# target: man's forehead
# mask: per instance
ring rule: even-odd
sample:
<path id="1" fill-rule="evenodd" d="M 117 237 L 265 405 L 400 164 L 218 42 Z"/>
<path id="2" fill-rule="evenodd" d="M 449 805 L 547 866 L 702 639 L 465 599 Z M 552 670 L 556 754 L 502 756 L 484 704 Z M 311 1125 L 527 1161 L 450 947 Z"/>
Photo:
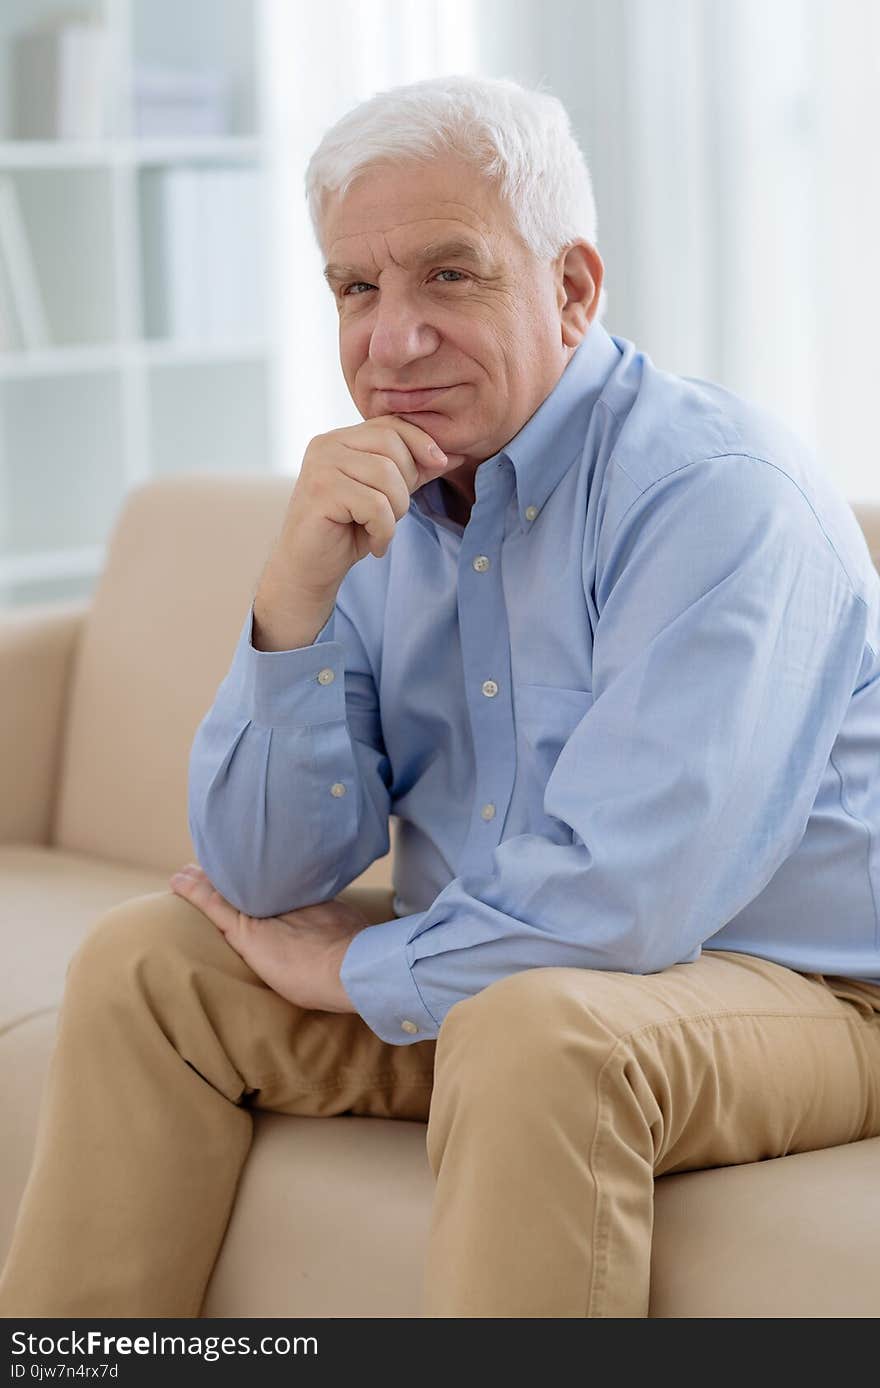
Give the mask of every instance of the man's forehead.
<path id="1" fill-rule="evenodd" d="M 441 198 L 398 201 L 380 195 L 358 196 L 352 188 L 342 200 L 337 197 L 328 202 L 324 220 L 328 236 L 337 241 L 381 233 L 393 241 L 408 241 L 422 233 L 427 237 L 470 232 L 478 241 L 492 235 L 494 217 L 491 209 L 481 209 L 459 201 Z"/>
<path id="2" fill-rule="evenodd" d="M 359 236 L 385 234 L 392 249 L 396 241 L 409 243 L 409 230 L 417 238 L 422 231 L 427 242 L 433 235 L 448 235 L 469 230 L 489 242 L 504 222 L 507 210 L 500 203 L 497 186 L 478 170 L 458 157 L 444 156 L 428 162 L 380 163 L 361 169 L 343 195 L 336 189 L 325 198 L 323 222 L 328 241 L 339 242 Z"/>

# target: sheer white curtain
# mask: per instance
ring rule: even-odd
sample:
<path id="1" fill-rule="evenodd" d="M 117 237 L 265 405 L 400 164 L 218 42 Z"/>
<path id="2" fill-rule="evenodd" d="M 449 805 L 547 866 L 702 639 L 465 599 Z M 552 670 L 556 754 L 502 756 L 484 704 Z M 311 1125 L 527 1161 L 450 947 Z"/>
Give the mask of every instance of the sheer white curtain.
<path id="1" fill-rule="evenodd" d="M 880 0 L 524 0 L 327 0 L 321 7 L 270 0 L 274 80 L 271 101 L 284 163 L 278 225 L 284 269 L 278 299 L 287 345 L 281 388 L 289 430 L 285 467 L 295 471 L 307 439 L 320 429 L 358 421 L 337 365 L 335 309 L 324 287 L 302 200 L 302 177 L 307 159 L 326 126 L 357 101 L 387 86 L 442 72 L 473 71 L 543 86 L 564 101 L 592 171 L 598 207 L 598 243 L 607 267 L 607 328 L 631 338 L 664 369 L 714 379 L 771 408 L 804 437 L 851 500 L 880 499 L 880 457 L 873 414 L 880 360 L 875 329 L 880 320 Z"/>
<path id="2" fill-rule="evenodd" d="M 880 458 L 875 420 L 880 312 L 880 7 L 875 0 L 737 0 L 737 4 L 630 1 L 626 15 L 630 58 L 633 232 L 629 248 L 637 291 L 626 307 L 637 337 L 663 366 L 714 378 L 775 410 L 815 447 L 822 462 L 851 500 L 880 499 Z"/>
<path id="3" fill-rule="evenodd" d="M 873 0 L 836 0 L 833 5 L 811 0 L 817 58 L 815 143 L 817 204 L 816 273 L 812 278 L 819 306 L 819 332 L 814 361 L 817 436 L 822 454 L 829 458 L 852 499 L 880 500 L 880 448 L 877 413 L 880 402 L 880 72 L 880 4 Z"/>

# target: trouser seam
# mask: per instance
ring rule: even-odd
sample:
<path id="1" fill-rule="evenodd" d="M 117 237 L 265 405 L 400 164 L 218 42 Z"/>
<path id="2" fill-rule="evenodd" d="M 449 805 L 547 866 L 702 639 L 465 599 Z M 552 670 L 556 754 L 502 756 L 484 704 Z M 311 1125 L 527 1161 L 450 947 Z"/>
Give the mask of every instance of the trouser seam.
<path id="1" fill-rule="evenodd" d="M 857 1019 L 853 1016 L 830 1013 L 826 1010 L 815 1012 L 749 1008 L 720 1011 L 714 1009 L 686 1016 L 679 1016 L 646 1023 L 623 1034 L 617 1038 L 614 1049 L 623 1042 L 651 1031 L 698 1021 L 724 1021 L 733 1018 L 755 1018 L 768 1017 L 787 1018 L 795 1020 L 819 1020 L 851 1022 Z"/>

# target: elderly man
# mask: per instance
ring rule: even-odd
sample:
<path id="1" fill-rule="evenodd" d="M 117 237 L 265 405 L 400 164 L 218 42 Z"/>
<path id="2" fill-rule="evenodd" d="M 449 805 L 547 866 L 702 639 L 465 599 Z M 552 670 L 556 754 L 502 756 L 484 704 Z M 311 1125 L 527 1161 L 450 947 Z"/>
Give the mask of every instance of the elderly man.
<path id="1" fill-rule="evenodd" d="M 311 208 L 338 314 L 341 367 L 363 422 L 312 439 L 226 676 L 193 741 L 189 821 L 198 858 L 162 892 L 123 904 L 98 921 L 69 968 L 38 1150 L 0 1291 L 3 1315 L 198 1316 L 248 1151 L 254 1107 L 315 1116 L 349 1113 L 424 1120 L 436 1188 L 423 1300 L 426 1316 L 646 1316 L 655 1174 L 757 1160 L 880 1134 L 880 584 L 849 506 L 783 425 L 718 386 L 668 374 L 601 324 L 603 276 L 588 173 L 558 101 L 508 82 L 449 77 L 389 91 L 356 108 L 325 136 L 307 171 Z M 377 901 L 349 884 L 388 848 L 390 812 L 399 818 L 394 890 Z"/>

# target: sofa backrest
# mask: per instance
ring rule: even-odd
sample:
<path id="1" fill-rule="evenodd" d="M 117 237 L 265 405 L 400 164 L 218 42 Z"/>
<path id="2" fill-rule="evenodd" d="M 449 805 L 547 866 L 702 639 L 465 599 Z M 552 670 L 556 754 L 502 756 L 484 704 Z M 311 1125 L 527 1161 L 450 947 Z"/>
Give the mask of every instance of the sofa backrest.
<path id="1" fill-rule="evenodd" d="M 53 839 L 58 847 L 168 873 L 195 856 L 187 824 L 187 775 L 191 740 L 229 667 L 238 634 L 283 521 L 295 478 L 287 476 L 202 474 L 154 479 L 130 491 L 110 540 L 106 563 L 91 605 L 73 670 Z M 880 570 L 880 504 L 853 507 L 867 538 L 875 564 Z M 387 885 L 395 835 L 392 821 L 392 852 L 358 881 Z"/>
<path id="2" fill-rule="evenodd" d="M 194 733 L 229 667 L 237 637 L 284 518 L 294 481 L 291 476 L 212 474 L 162 477 L 140 485 L 129 492 L 109 542 L 106 561 L 86 621 L 73 672 L 52 841 L 60 848 L 168 872 L 195 857 L 187 822 L 187 780 L 189 752 Z"/>

